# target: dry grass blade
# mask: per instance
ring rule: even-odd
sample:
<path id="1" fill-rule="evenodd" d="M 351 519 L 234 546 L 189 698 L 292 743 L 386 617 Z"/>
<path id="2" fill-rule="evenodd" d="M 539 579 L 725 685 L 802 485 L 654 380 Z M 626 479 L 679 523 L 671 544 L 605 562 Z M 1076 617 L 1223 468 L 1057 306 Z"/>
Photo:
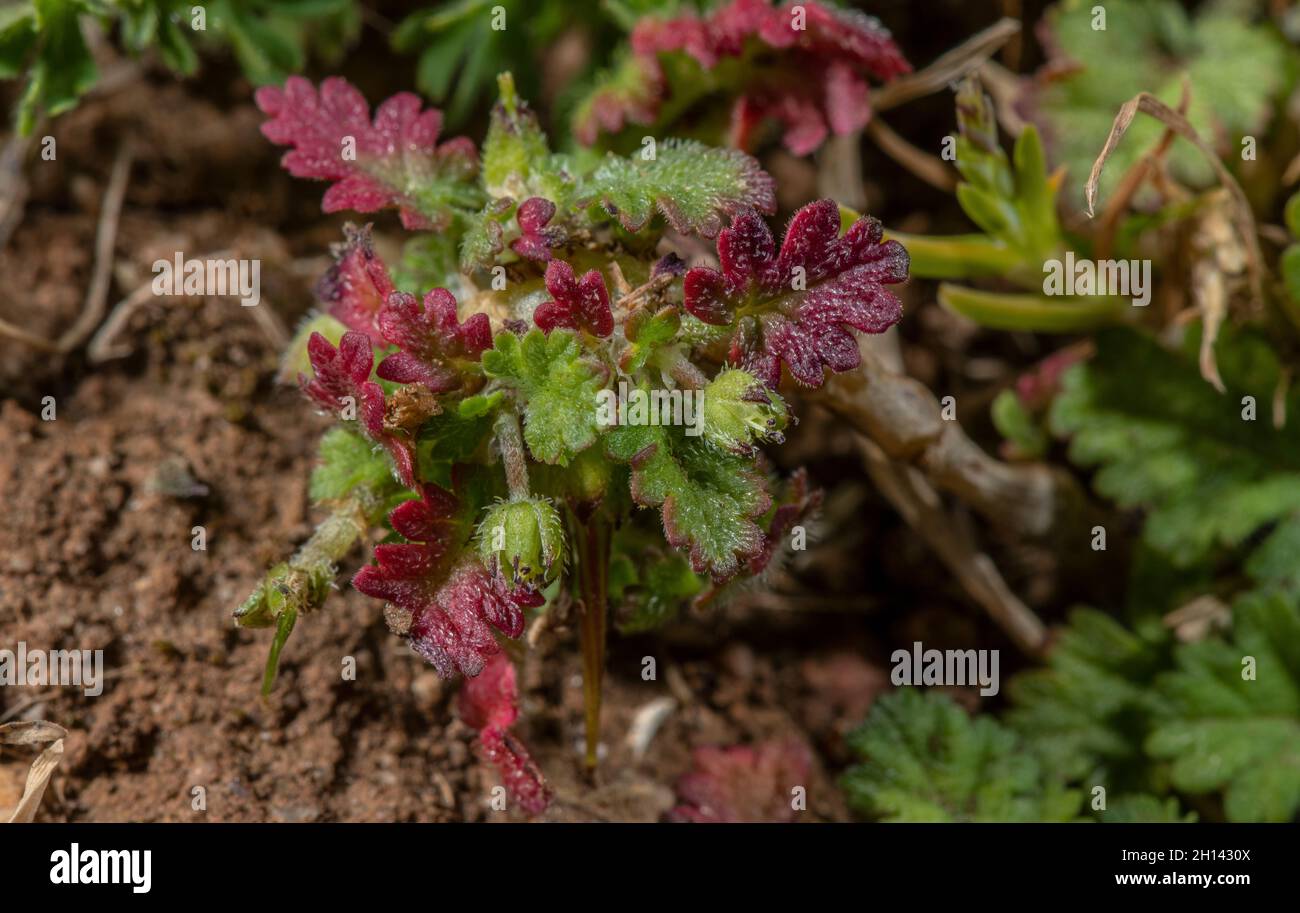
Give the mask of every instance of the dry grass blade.
<path id="1" fill-rule="evenodd" d="M 980 67 L 1009 40 L 1020 33 L 1021 25 L 1016 19 L 1003 18 L 946 53 L 919 72 L 893 80 L 879 90 L 872 93 L 872 111 L 881 112 L 944 89 L 953 82 Z"/>
<path id="2" fill-rule="evenodd" d="M 63 740 L 67 733 L 63 727 L 46 721 L 31 721 L 4 724 L 0 725 L 0 745 L 25 745 L 51 743 L 41 754 L 30 768 L 22 796 L 8 819 L 8 823 L 28 823 L 33 820 L 49 781 L 63 754 Z"/>
<path id="3" fill-rule="evenodd" d="M 1232 197 L 1233 221 L 1246 247 L 1248 257 L 1247 262 L 1252 296 L 1257 306 L 1263 306 L 1262 260 L 1255 221 L 1248 199 L 1240 185 L 1185 117 L 1149 93 L 1143 92 L 1124 104 L 1117 113 L 1107 140 L 1093 165 L 1085 187 L 1085 194 L 1088 216 L 1094 215 L 1100 177 L 1105 165 L 1138 113 L 1143 113 L 1156 119 L 1190 142 L 1209 160 L 1220 182 Z"/>

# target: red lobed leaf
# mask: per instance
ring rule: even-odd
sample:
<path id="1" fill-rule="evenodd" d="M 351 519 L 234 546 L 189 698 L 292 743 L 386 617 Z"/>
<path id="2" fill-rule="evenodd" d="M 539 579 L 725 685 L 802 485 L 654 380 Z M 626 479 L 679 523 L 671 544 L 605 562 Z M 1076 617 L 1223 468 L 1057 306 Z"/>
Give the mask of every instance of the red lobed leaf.
<path id="1" fill-rule="evenodd" d="M 901 318 L 901 303 L 883 286 L 906 280 L 909 262 L 907 251 L 897 241 L 882 241 L 881 223 L 869 217 L 860 218 L 841 238 L 839 208 L 832 200 L 821 200 L 803 207 L 791 220 L 778 253 L 770 229 L 755 211 L 744 212 L 719 234 L 717 246 L 721 270 L 698 266 L 688 271 L 684 280 L 685 309 L 706 323 L 734 328 L 728 357 L 773 388 L 779 384 L 783 362 L 798 383 L 815 388 L 823 382 L 825 367 L 840 373 L 857 367 L 861 360 L 851 329 L 869 333 L 882 333 Z"/>
<path id="2" fill-rule="evenodd" d="M 374 550 L 376 564 L 361 569 L 353 578 L 353 585 L 362 593 L 385 600 L 399 611 L 401 629 L 414 649 L 446 679 L 459 673 L 471 678 L 482 671 L 488 659 L 500 651 L 492 628 L 514 639 L 522 634 L 524 627 L 523 608 L 539 606 L 545 601 L 539 592 L 526 587 L 513 587 L 499 574 L 492 574 L 473 557 L 460 557 L 455 551 L 457 499 L 436 485 L 423 484 L 421 500 L 406 501 L 390 514 L 390 524 L 409 542 L 377 545 Z"/>
<path id="3" fill-rule="evenodd" d="M 558 327 L 584 330 L 598 337 L 608 337 L 614 330 L 614 321 L 607 288 L 603 277 L 598 270 L 591 270 L 578 279 L 569 263 L 559 260 L 551 260 L 546 271 L 545 284 L 553 299 L 538 306 L 534 313 L 534 321 L 546 334 Z"/>
<path id="4" fill-rule="evenodd" d="M 290 76 L 283 87 L 260 87 L 254 95 L 259 108 L 271 118 L 262 125 L 262 133 L 275 144 L 294 147 L 282 157 L 282 165 L 294 176 L 335 182 L 325 193 L 321 208 L 327 213 L 348 209 L 369 213 L 391 207 L 398 208 L 404 225 L 412 229 L 439 228 L 448 222 L 447 214 L 420 197 L 419 189 L 446 180 L 468 179 L 477 172 L 477 152 L 472 142 L 462 137 L 438 144 L 443 115 L 436 109 L 424 110 L 418 95 L 400 92 L 379 105 L 372 122 L 368 103 L 358 90 L 341 77 L 326 78 L 318 90 L 305 78 Z"/>
<path id="5" fill-rule="evenodd" d="M 678 780 L 676 791 L 680 804 L 670 812 L 670 819 L 679 822 L 710 823 L 743 823 L 788 822 L 793 820 L 792 789 L 798 785 L 807 789 L 812 760 L 810 752 L 803 742 L 791 739 L 786 741 L 769 741 L 754 746 L 712 747 L 697 748 L 693 753 L 693 769 Z"/>
<path id="6" fill-rule="evenodd" d="M 414 452 L 410 442 L 385 429 L 385 396 L 381 387 L 369 379 L 373 363 L 373 351 L 370 338 L 364 332 L 350 331 L 343 335 L 337 348 L 319 333 L 313 333 L 308 342 L 307 349 L 314 375 L 311 379 L 299 374 L 299 383 L 304 393 L 318 405 L 330 413 L 358 420 L 366 434 L 377 443 L 383 445 L 393 459 L 398 478 L 409 487 L 414 487 Z"/>
<path id="7" fill-rule="evenodd" d="M 359 227 L 349 223 L 344 226 L 345 242 L 331 246 L 335 262 L 317 283 L 316 294 L 330 314 L 352 330 L 366 333 L 377 346 L 383 344 L 377 321 L 379 312 L 394 286 L 384 262 L 374 251 L 370 224 Z"/>
<path id="8" fill-rule="evenodd" d="M 596 127 L 614 130 L 626 123 L 651 123 L 658 112 L 658 103 L 666 93 L 656 55 L 681 51 L 711 71 L 725 58 L 739 57 L 754 43 L 782 53 L 761 69 L 756 69 L 741 88 L 732 110 L 731 141 L 741 149 L 751 148 L 759 125 L 770 117 L 783 125 L 785 145 L 798 156 L 813 152 L 831 132 L 841 135 L 862 129 L 870 118 L 868 77 L 885 82 L 912 69 L 887 31 L 878 21 L 857 11 L 833 8 L 810 0 L 775 6 L 766 0 L 734 0 L 705 17 L 692 12 L 666 20 L 645 17 L 632 32 L 631 45 L 659 86 L 652 100 L 611 89 L 596 96 L 588 116 L 597 122 L 582 124 L 584 133 L 594 134 Z"/>
<path id="9" fill-rule="evenodd" d="M 520 237 L 511 242 L 511 249 L 521 257 L 544 262 L 551 260 L 551 249 L 564 243 L 566 234 L 562 227 L 548 225 L 556 213 L 555 203 L 543 198 L 533 197 L 524 201 L 517 210 L 516 217 L 521 233 Z"/>
<path id="10" fill-rule="evenodd" d="M 459 695 L 458 707 L 461 720 L 479 731 L 479 742 L 485 758 L 496 767 L 508 792 L 530 816 L 540 815 L 549 804 L 551 797 L 542 774 L 530 757 L 525 746 L 507 731 L 518 718 L 518 692 L 515 667 L 504 654 L 498 653 L 489 660 L 480 675 L 464 682 Z"/>
<path id="11" fill-rule="evenodd" d="M 426 293 L 422 306 L 413 295 L 402 292 L 389 294 L 378 315 L 378 325 L 384 339 L 400 348 L 401 352 L 390 355 L 380 364 L 377 373 L 380 378 L 399 383 L 422 383 L 435 393 L 452 391 L 461 385 L 461 378 L 453 363 L 462 360 L 477 361 L 480 354 L 492 345 L 490 321 L 486 314 L 474 314 L 463 323 L 459 322 L 456 298 L 447 289 L 439 288 Z"/>

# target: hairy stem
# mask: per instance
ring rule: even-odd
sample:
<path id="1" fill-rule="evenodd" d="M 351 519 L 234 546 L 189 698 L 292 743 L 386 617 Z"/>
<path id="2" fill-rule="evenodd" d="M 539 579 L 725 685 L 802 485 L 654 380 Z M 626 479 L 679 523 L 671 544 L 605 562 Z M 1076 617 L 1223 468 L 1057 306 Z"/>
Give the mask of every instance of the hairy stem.
<path id="1" fill-rule="evenodd" d="M 494 429 L 498 446 L 503 460 L 509 492 L 512 500 L 527 499 L 530 494 L 525 448 L 517 415 L 512 411 L 507 409 L 501 411 L 496 420 Z"/>

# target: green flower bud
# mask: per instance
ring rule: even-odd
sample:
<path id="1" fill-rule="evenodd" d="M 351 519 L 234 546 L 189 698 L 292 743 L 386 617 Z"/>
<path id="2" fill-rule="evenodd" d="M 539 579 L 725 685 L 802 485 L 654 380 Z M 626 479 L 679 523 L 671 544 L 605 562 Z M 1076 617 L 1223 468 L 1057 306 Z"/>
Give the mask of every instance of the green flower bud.
<path id="1" fill-rule="evenodd" d="M 477 531 L 479 553 L 483 562 L 490 570 L 502 572 L 516 583 L 534 584 L 551 580 L 563 568 L 565 542 L 562 522 L 558 513 L 548 500 L 539 498 L 499 501 L 489 508 Z"/>
<path id="2" fill-rule="evenodd" d="M 724 369 L 703 389 L 703 435 L 706 440 L 722 449 L 742 453 L 752 452 L 755 442 L 770 441 L 780 444 L 784 439 L 782 432 L 790 419 L 784 400 L 748 373 L 739 369 Z"/>

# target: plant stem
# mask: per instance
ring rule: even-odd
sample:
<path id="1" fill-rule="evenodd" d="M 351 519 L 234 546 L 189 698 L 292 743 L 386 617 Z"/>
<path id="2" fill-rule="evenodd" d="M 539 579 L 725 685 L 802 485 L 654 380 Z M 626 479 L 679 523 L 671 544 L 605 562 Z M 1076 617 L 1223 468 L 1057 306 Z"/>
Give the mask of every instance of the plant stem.
<path id="1" fill-rule="evenodd" d="M 612 529 L 609 518 L 597 508 L 584 516 L 568 511 L 571 540 L 574 546 L 573 570 L 577 580 L 580 615 L 580 639 L 583 662 L 583 680 L 585 723 L 585 765 L 589 775 L 595 771 L 600 734 L 600 717 L 607 631 L 607 616 L 608 570 Z"/>
<path id="2" fill-rule="evenodd" d="M 495 423 L 495 435 L 504 465 L 509 493 L 512 500 L 528 499 L 530 492 L 525 449 L 518 418 L 514 411 L 506 409 L 500 412 Z"/>
<path id="3" fill-rule="evenodd" d="M 299 616 L 317 608 L 327 595 L 336 575 L 336 563 L 343 559 L 370 526 L 379 504 L 377 496 L 368 489 L 359 486 L 350 496 L 335 504 L 331 512 L 317 527 L 313 534 L 289 560 L 273 567 L 234 614 L 236 626 L 251 628 L 276 627 L 263 678 L 262 693 L 268 695 L 274 685 L 280 654 Z"/>

